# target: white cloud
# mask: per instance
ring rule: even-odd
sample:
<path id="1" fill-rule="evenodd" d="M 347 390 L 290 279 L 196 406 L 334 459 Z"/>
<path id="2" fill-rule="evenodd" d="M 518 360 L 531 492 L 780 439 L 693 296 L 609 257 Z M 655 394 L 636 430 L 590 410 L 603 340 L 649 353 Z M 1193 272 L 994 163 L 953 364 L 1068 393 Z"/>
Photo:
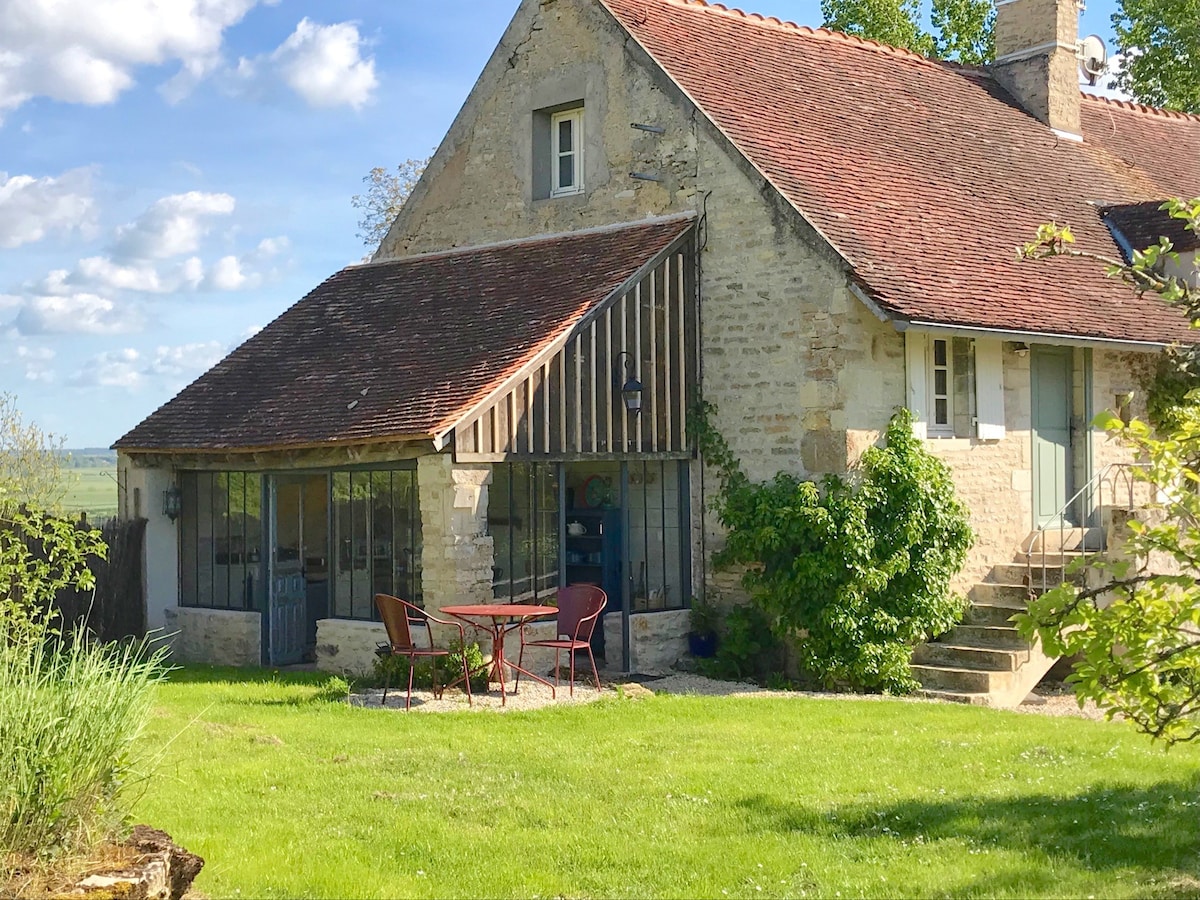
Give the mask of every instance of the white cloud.
<path id="1" fill-rule="evenodd" d="M 57 177 L 21 175 L 10 176 L 0 171 L 0 247 L 13 248 L 40 240 L 52 231 L 63 232 L 90 228 L 94 220 L 95 210 L 90 181 L 92 172 L 85 167 L 68 171 Z M 2 58 L 0 54 L 0 85 L 2 85 Z"/>
<path id="2" fill-rule="evenodd" d="M 240 59 L 232 76 L 243 85 L 260 86 L 264 79 L 277 78 L 311 106 L 317 108 L 348 106 L 358 109 L 368 102 L 378 84 L 373 57 L 363 58 L 362 52 L 366 43 L 352 21 L 319 26 L 306 17 L 299 22 L 291 35 L 269 55 Z"/>
<path id="3" fill-rule="evenodd" d="M 47 382 L 54 380 L 54 373 L 51 363 L 56 355 L 55 351 L 48 347 L 34 347 L 29 345 L 21 344 L 15 348 L 15 361 L 24 368 L 24 376 L 26 380 Z"/>
<path id="4" fill-rule="evenodd" d="M 19 333 L 27 335 L 83 333 L 90 334 L 112 334 L 136 331 L 142 326 L 142 315 L 136 308 L 119 306 L 110 299 L 91 293 L 83 292 L 64 296 L 39 295 L 23 298 L 13 323 Z"/>
<path id="5" fill-rule="evenodd" d="M 169 379 L 192 378 L 216 364 L 228 351 L 220 341 L 211 341 L 172 346 L 158 346 L 152 355 L 146 355 L 131 347 L 99 354 L 87 360 L 71 379 L 71 383 L 77 386 L 119 387 L 135 390 L 156 379 Z"/>
<path id="6" fill-rule="evenodd" d="M 240 21 L 256 0 L 4 0 L 0 2 L 0 111 L 14 109 L 35 96 L 46 96 L 60 101 L 93 104 L 111 103 L 135 82 L 136 68 L 179 60 L 182 70 L 163 89 L 168 98 L 176 99 L 219 64 L 224 30 Z"/>
<path id="7" fill-rule="evenodd" d="M 140 353 L 131 347 L 119 350 L 101 353 L 87 360 L 84 365 L 71 379 L 72 384 L 79 386 L 123 387 L 129 389 L 138 388 L 145 378 L 139 368 Z"/>
<path id="8" fill-rule="evenodd" d="M 223 193 L 207 193 L 194 191 L 164 197 L 155 202 L 134 222 L 118 227 L 112 255 L 118 259 L 162 259 L 195 251 L 210 229 L 209 218 L 231 214 L 235 207 L 235 200 L 231 195 Z"/>

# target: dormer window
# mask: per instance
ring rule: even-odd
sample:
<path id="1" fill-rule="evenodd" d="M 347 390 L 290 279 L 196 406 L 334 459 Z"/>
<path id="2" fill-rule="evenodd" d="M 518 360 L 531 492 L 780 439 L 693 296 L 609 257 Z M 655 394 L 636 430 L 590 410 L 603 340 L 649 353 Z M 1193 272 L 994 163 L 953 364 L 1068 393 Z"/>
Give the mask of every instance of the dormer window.
<path id="1" fill-rule="evenodd" d="M 551 196 L 556 197 L 580 193 L 583 188 L 583 147 L 582 143 L 583 113 L 582 107 L 556 112 L 551 117 L 550 128 Z"/>

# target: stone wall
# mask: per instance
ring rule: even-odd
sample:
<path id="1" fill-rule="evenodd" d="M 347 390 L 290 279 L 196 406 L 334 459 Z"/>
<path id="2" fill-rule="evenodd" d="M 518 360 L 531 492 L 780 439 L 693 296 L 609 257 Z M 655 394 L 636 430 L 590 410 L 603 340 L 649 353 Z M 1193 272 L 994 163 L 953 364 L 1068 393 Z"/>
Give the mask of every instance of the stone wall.
<path id="1" fill-rule="evenodd" d="M 493 539 L 487 534 L 487 486 L 491 479 L 491 466 L 460 466 L 454 464 L 450 454 L 425 455 L 418 460 L 418 482 L 422 527 L 422 582 L 425 609 L 435 613 L 445 605 L 472 603 L 492 602 Z"/>
<path id="2" fill-rule="evenodd" d="M 380 643 L 387 643 L 386 631 L 382 623 L 344 619 L 322 619 L 317 622 L 316 663 L 319 670 L 359 676 L 371 673 L 376 659 L 375 650 Z"/>
<path id="3" fill-rule="evenodd" d="M 257 612 L 186 607 L 171 607 L 164 611 L 165 627 L 174 661 L 182 663 L 201 663 L 245 667 L 261 666 L 262 658 L 261 614 Z"/>

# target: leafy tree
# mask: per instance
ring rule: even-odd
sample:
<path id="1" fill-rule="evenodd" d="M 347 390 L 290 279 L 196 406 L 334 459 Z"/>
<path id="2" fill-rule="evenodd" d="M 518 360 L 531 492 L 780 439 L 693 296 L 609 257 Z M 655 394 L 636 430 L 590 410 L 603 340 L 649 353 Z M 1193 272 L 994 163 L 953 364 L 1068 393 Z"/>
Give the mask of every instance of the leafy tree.
<path id="1" fill-rule="evenodd" d="M 933 0 L 931 14 L 933 32 L 926 32 L 921 25 L 921 4 L 915 0 L 822 0 L 821 7 L 825 27 L 879 41 L 888 45 L 905 48 L 929 57 L 957 60 L 968 65 L 980 65 L 990 62 L 994 56 L 994 8 L 990 0 Z"/>
<path id="2" fill-rule="evenodd" d="M 794 642 L 801 668 L 827 686 L 905 693 L 918 687 L 908 667 L 913 646 L 951 628 L 961 617 L 965 602 L 949 590 L 950 579 L 961 569 L 972 541 L 966 510 L 956 498 L 949 470 L 913 436 L 911 412 L 901 409 L 888 424 L 885 446 L 867 449 L 850 478 L 827 475 L 819 485 L 782 472 L 763 484 L 751 482 L 723 438 L 708 424 L 707 415 L 694 418 L 694 431 L 707 464 L 716 469 L 721 483 L 714 507 L 727 532 L 727 545 L 715 555 L 715 565 L 744 567 L 743 584 L 755 605 L 765 612 L 779 635 Z"/>
<path id="3" fill-rule="evenodd" d="M 1087 588 L 1068 582 L 1031 601 L 1028 612 L 1017 619 L 1024 634 L 1038 636 L 1049 654 L 1082 656 L 1069 679 L 1080 701 L 1093 700 L 1111 716 L 1121 714 L 1146 733 L 1169 744 L 1200 738 L 1200 531 L 1200 406 L 1197 391 L 1186 402 L 1161 423 L 1166 433 L 1156 434 L 1148 424 L 1135 420 L 1127 425 L 1111 413 L 1100 414 L 1096 423 L 1127 443 L 1144 466 L 1133 473 L 1155 499 L 1147 508 L 1150 521 L 1129 521 L 1129 536 L 1119 551 L 1089 562 L 1100 583 Z M 1200 324 L 1200 292 L 1177 265 L 1178 260 L 1168 240 L 1134 254 L 1128 263 L 1075 250 L 1069 228 L 1043 224 L 1035 240 L 1019 251 L 1026 260 L 1075 255 L 1104 263 L 1110 276 L 1122 279 L 1139 293 L 1151 292 L 1184 311 L 1195 325 Z M 1200 200 L 1173 200 L 1163 206 L 1200 234 Z M 1195 367 L 1195 346 L 1169 357 L 1186 371 Z"/>
<path id="4" fill-rule="evenodd" d="M 1141 102 L 1155 106 L 1200 114 L 1200 0 L 1120 0 L 1111 21 L 1123 56 L 1123 64 L 1113 81 L 1114 86 L 1131 94 Z"/>
<path id="5" fill-rule="evenodd" d="M 377 247 L 385 236 L 392 223 L 419 180 L 429 162 L 428 158 L 423 160 L 408 159 L 393 172 L 384 167 L 374 167 L 362 180 L 368 186 L 364 193 L 354 195 L 351 199 L 352 206 L 360 211 L 362 217 L 358 223 L 358 235 L 367 247 Z"/>
<path id="6" fill-rule="evenodd" d="M 35 508 L 52 510 L 58 508 L 65 494 L 64 456 L 61 451 L 62 441 L 44 432 L 35 425 L 24 421 L 13 394 L 0 394 L 0 514 L 7 508 L 26 503 Z"/>

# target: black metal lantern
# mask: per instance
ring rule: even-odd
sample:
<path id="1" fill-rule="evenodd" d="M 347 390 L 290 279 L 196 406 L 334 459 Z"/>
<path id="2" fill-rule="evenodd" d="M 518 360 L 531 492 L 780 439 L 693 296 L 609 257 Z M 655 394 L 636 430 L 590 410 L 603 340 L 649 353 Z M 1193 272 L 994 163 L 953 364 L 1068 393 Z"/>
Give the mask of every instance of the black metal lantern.
<path id="1" fill-rule="evenodd" d="M 163 514 L 173 522 L 177 519 L 181 512 L 182 502 L 182 496 L 180 487 L 173 485 L 163 492 Z"/>
<path id="2" fill-rule="evenodd" d="M 637 378 L 634 369 L 634 362 L 631 354 L 627 351 L 623 351 L 615 357 L 618 364 L 622 356 L 627 357 L 625 362 L 626 378 L 621 387 L 621 395 L 627 411 L 635 415 L 640 413 L 642 406 L 642 397 L 643 385 Z M 620 383 L 620 373 L 614 372 L 614 383 Z"/>

